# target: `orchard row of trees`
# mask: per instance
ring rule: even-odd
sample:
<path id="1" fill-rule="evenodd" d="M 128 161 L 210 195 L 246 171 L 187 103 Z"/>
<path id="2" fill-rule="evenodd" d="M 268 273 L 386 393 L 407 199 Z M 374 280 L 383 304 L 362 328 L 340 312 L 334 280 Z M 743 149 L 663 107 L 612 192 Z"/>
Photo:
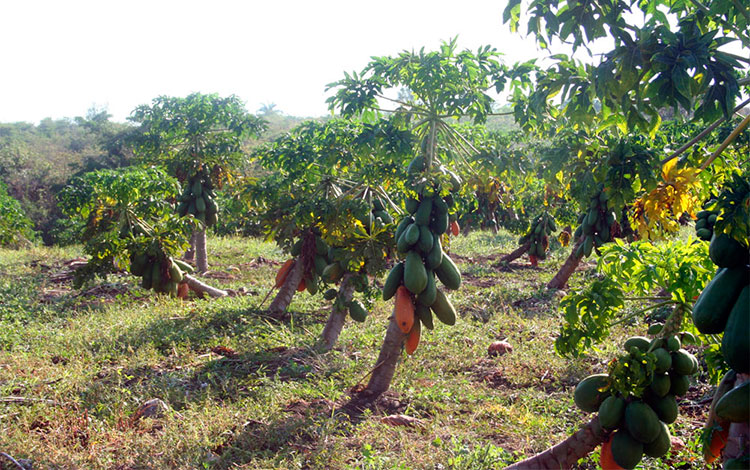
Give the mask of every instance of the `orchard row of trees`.
<path id="1" fill-rule="evenodd" d="M 464 226 L 508 227 L 520 235 L 519 248 L 504 258 L 507 263 L 526 253 L 534 264 L 545 258 L 551 242 L 569 246 L 570 254 L 546 287 L 562 289 L 582 259 L 598 253 L 601 279 L 561 301 L 565 322 L 555 347 L 560 354 L 578 355 L 607 338 L 610 326 L 649 311 L 663 312 L 647 337 L 627 343 L 606 374 L 585 379 L 576 391 L 576 404 L 599 415 L 568 440 L 515 468 L 566 468 L 602 444 L 603 466 L 632 469 L 645 454 L 657 457 L 669 450 L 669 425 L 676 417 L 677 401 L 698 364 L 681 346 L 701 342 L 712 352 L 708 373 L 716 383 L 721 379 L 732 406 L 742 408 L 742 393 L 748 382 L 747 306 L 750 203 L 748 115 L 745 110 L 749 59 L 725 50 L 734 41 L 745 54 L 750 48 L 746 31 L 750 13 L 735 1 L 721 0 L 705 6 L 697 2 L 574 2 L 534 0 L 523 6 L 516 0 L 505 8 L 504 19 L 515 31 L 522 23 L 544 49 L 566 42 L 577 54 L 605 39 L 614 45 L 596 63 L 579 60 L 576 55 L 556 54 L 545 68 L 532 61 L 507 67 L 491 47 L 459 51 L 454 40 L 431 52 L 421 51 L 375 58 L 362 70 L 331 84 L 330 108 L 340 116 L 323 122 L 306 122 L 272 142 L 247 151 L 246 141 L 261 134 L 267 123 L 248 113 L 236 97 L 194 94 L 184 98 L 160 97 L 133 112 L 134 127 L 123 141 L 137 165 L 76 176 L 62 191 L 59 199 L 63 212 L 83 224 L 84 248 L 91 258 L 79 281 L 122 268 L 141 278 L 142 287 L 181 297 L 189 290 L 216 298 L 231 294 L 200 282 L 190 271 L 205 272 L 209 266 L 205 245 L 206 229 L 217 226 L 260 231 L 277 242 L 291 257 L 280 269 L 269 312 L 281 319 L 296 292 L 319 292 L 334 305 L 320 340 L 322 348 L 332 348 L 348 317 L 365 322 L 373 298 L 394 299 L 394 311 L 363 397 L 376 397 L 389 388 L 402 352 L 416 353 L 422 329 L 454 324 L 458 317 L 447 292 L 461 288 L 461 275 L 450 257 L 450 239 Z M 708 461 L 721 455 L 729 466 L 748 461 L 747 415 L 717 412 L 704 435 Z M 519 132 L 501 133 L 489 130 L 485 122 L 497 113 L 490 93 L 508 91 Z M 695 218 L 698 239 L 655 247 L 648 241 L 666 237 Z M 634 315 L 623 305 L 630 300 L 654 302 Z M 389 271 L 381 291 L 376 280 Z M 642 15 L 640 26 L 633 26 L 632 15 Z"/>

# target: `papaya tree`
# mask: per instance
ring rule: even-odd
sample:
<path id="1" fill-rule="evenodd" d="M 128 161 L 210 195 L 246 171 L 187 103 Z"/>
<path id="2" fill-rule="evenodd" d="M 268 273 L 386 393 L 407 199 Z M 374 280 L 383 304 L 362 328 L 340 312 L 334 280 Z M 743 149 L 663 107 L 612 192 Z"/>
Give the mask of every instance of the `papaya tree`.
<path id="1" fill-rule="evenodd" d="M 411 355 L 418 346 L 422 326 L 433 328 L 433 313 L 442 322 L 452 326 L 456 320 L 456 312 L 448 297 L 436 284 L 439 279 L 446 289 L 458 289 L 461 283 L 460 273 L 451 259 L 442 249 L 443 236 L 449 228 L 451 208 L 455 201 L 452 193 L 460 190 L 461 180 L 444 163 L 454 160 L 461 161 L 478 152 L 467 138 L 453 125 L 461 118 L 468 118 L 477 123 L 484 122 L 493 111 L 490 91 L 500 91 L 504 85 L 504 69 L 497 60 L 497 53 L 488 46 L 475 51 L 457 51 L 454 40 L 443 44 L 437 52 L 403 52 L 393 57 L 376 57 L 359 73 L 346 74 L 344 78 L 330 85 L 336 92 L 328 100 L 332 110 L 337 110 L 346 116 L 389 114 L 414 134 L 418 141 L 412 151 L 414 156 L 407 167 L 406 188 L 404 206 L 408 213 L 398 223 L 394 237 L 401 260 L 391 270 L 383 288 L 384 301 L 395 297 L 394 313 L 390 318 L 383 344 L 366 389 L 369 395 L 378 396 L 389 388 L 403 347 Z M 407 88 L 413 99 L 406 101 L 390 98 L 390 91 Z"/>
<path id="2" fill-rule="evenodd" d="M 186 257 L 192 259 L 194 254 L 199 273 L 207 271 L 206 230 L 217 222 L 219 212 L 215 191 L 231 178 L 245 157 L 242 148 L 244 140 L 265 130 L 265 121 L 248 113 L 240 99 L 236 96 L 222 97 L 216 94 L 193 93 L 185 97 L 175 97 L 161 96 L 154 99 L 150 105 L 143 105 L 136 108 L 128 119 L 140 125 L 138 130 L 132 134 L 130 141 L 140 159 L 145 162 L 162 166 L 182 184 L 183 188 L 177 209 L 180 216 L 192 215 L 198 223 L 191 239 L 191 249 Z"/>
<path id="3" fill-rule="evenodd" d="M 748 58 L 726 51 L 726 44 L 734 42 L 747 52 L 750 47 L 748 32 L 750 13 L 743 3 L 728 0 L 709 3 L 651 0 L 637 3 L 615 2 L 562 2 L 550 0 L 531 0 L 522 16 L 520 0 L 508 3 L 503 16 L 515 31 L 524 19 L 528 30 L 545 49 L 559 41 L 571 44 L 574 51 L 588 49 L 601 38 L 611 41 L 612 47 L 593 64 L 562 54 L 553 55 L 553 66 L 535 71 L 530 82 L 516 88 L 513 98 L 517 121 L 527 130 L 549 135 L 562 123 L 569 131 L 582 131 L 594 142 L 607 133 L 606 152 L 588 142 L 572 155 L 591 155 L 595 161 L 606 156 L 610 167 L 603 178 L 594 176 L 595 190 L 589 197 L 589 206 L 580 221 L 580 236 L 566 266 L 607 242 L 602 217 L 608 223 L 610 206 L 631 205 L 629 216 L 641 234 L 650 237 L 677 225 L 679 219 L 693 219 L 699 199 L 695 194 L 708 193 L 716 180 L 734 181 L 733 172 L 747 179 L 746 160 L 737 160 L 725 152 L 748 126 L 749 118 L 742 119 L 718 145 L 706 146 L 710 154 L 688 152 L 748 103 L 737 104 L 746 85 Z M 681 330 L 688 322 L 691 299 L 682 300 L 653 338 L 625 345 L 626 353 L 613 360 L 606 376 L 584 379 L 576 390 L 576 403 L 587 411 L 599 411 L 597 416 L 575 435 L 547 451 L 517 464 L 511 468 L 569 468 L 602 443 L 602 465 L 633 469 L 644 453 L 658 458 L 669 450 L 667 424 L 676 418 L 674 396 L 686 392 L 685 377 L 697 370 L 697 363 L 680 349 Z M 714 251 L 734 253 L 740 279 L 747 278 L 747 225 L 736 216 L 746 216 L 748 195 L 739 183 L 723 187 L 720 198 L 707 209 L 716 212 L 713 224 L 722 221 L 719 232 L 730 240 L 718 243 Z M 734 289 L 725 308 L 719 309 L 727 322 L 710 321 L 711 327 L 723 333 L 722 348 L 732 359 L 728 362 L 736 374 L 726 381 L 740 390 L 748 380 L 746 358 L 750 356 L 746 340 L 747 304 L 743 304 L 742 289 Z M 717 431 L 727 440 L 721 445 L 710 443 L 708 460 L 717 458 L 719 448 L 727 466 L 736 465 L 749 456 L 746 418 L 735 424 L 728 415 L 716 428 L 709 422 L 710 437 Z M 654 142 L 667 107 L 676 120 L 686 119 L 702 125 L 703 132 L 661 148 Z M 643 162 L 636 174 L 621 171 L 621 179 L 647 181 L 631 193 L 610 191 L 612 163 L 620 148 Z M 713 284 L 726 294 L 730 287 L 718 273 L 700 296 L 711 295 Z M 632 14 L 645 20 L 640 27 L 628 20 Z M 692 321 L 700 307 L 698 303 L 692 306 Z M 738 392 L 733 391 L 730 403 L 737 404 Z M 647 165 L 655 177 L 649 182 Z M 561 287 L 565 282 L 552 283 L 550 287 Z M 672 382 L 666 388 L 665 373 Z M 633 144 L 643 147 L 634 153 Z M 710 215 L 705 214 L 704 230 Z M 596 170 L 586 164 L 586 172 Z M 609 298 L 617 304 L 617 294 Z M 614 423 L 620 417 L 624 426 Z"/>
<path id="4" fill-rule="evenodd" d="M 369 277 L 380 273 L 393 246 L 391 233 L 388 229 L 393 222 L 390 212 L 399 211 L 388 195 L 396 171 L 403 168 L 404 148 L 410 148 L 410 134 L 396 130 L 386 120 L 370 124 L 346 119 L 335 119 L 322 123 L 308 122 L 295 129 L 289 134 L 255 151 L 255 156 L 269 175 L 248 186 L 252 206 L 263 209 L 261 222 L 267 233 L 294 257 L 282 265 L 276 284 L 280 290 L 269 308 L 272 314 L 278 315 L 286 310 L 295 292 L 306 289 L 312 294 L 327 286 L 338 284 L 338 290 L 330 287 L 323 296 L 335 301 L 329 319 L 321 335 L 321 343 L 325 349 L 332 347 L 341 331 L 347 311 L 354 320 L 363 321 L 368 309 L 359 301 L 353 299 L 353 291 L 369 292 Z"/>
<path id="5" fill-rule="evenodd" d="M 182 296 L 186 295 L 185 290 L 192 289 L 201 295 L 206 294 L 216 297 L 227 295 L 224 291 L 207 286 L 191 276 L 192 268 L 176 259 L 177 253 L 186 246 L 192 224 L 189 219 L 176 217 L 173 204 L 179 188 L 178 182 L 160 169 L 152 167 L 128 167 L 122 169 L 91 172 L 72 178 L 60 192 L 57 198 L 64 214 L 79 222 L 81 229 L 80 237 L 84 242 L 84 250 L 90 257 L 86 265 L 77 270 L 74 284 L 78 287 L 95 277 L 104 277 L 115 271 L 126 270 L 141 278 L 141 287 L 176 296 L 182 284 L 183 288 Z"/>

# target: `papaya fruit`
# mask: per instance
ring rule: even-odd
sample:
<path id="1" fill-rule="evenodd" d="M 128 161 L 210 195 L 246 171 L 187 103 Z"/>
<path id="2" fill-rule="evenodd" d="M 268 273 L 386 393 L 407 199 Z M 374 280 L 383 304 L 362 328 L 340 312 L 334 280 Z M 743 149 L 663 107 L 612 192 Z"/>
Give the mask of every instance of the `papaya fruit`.
<path id="1" fill-rule="evenodd" d="M 170 280 L 169 282 L 165 283 L 164 288 L 164 292 L 173 297 L 177 297 L 178 291 L 178 283 L 174 281 Z"/>
<path id="2" fill-rule="evenodd" d="M 400 223 L 398 225 L 396 231 L 394 235 L 394 240 L 398 241 L 400 237 L 403 233 L 408 227 L 410 225 L 414 223 L 414 218 L 409 216 L 402 219 Z"/>
<path id="3" fill-rule="evenodd" d="M 291 247 L 290 252 L 291 256 L 296 257 L 300 255 L 301 253 L 302 243 L 302 239 L 298 239 Z"/>
<path id="4" fill-rule="evenodd" d="M 387 301 L 394 296 L 399 286 L 402 282 L 404 273 L 404 263 L 400 262 L 393 267 L 389 273 L 384 284 L 383 291 L 383 300 Z"/>
<path id="5" fill-rule="evenodd" d="M 282 266 L 277 273 L 275 279 L 275 283 L 274 287 L 279 289 L 283 285 L 290 270 L 295 263 L 295 259 L 288 259 Z"/>
<path id="6" fill-rule="evenodd" d="M 427 307 L 431 306 L 435 301 L 437 289 L 434 272 L 427 270 L 427 283 L 424 290 L 419 294 L 417 295 L 416 299 L 417 303 Z"/>
<path id="7" fill-rule="evenodd" d="M 170 262 L 168 271 L 170 280 L 177 284 L 183 280 L 183 274 L 175 262 Z M 176 290 L 176 285 L 175 288 Z"/>
<path id="8" fill-rule="evenodd" d="M 405 231 L 403 235 L 405 239 L 406 244 L 410 247 L 414 245 L 419 241 L 420 235 L 420 226 L 415 223 L 409 226 Z"/>
<path id="9" fill-rule="evenodd" d="M 162 287 L 163 281 L 162 270 L 161 264 L 158 260 L 152 264 L 152 272 L 151 276 L 152 286 L 155 290 Z"/>
<path id="10" fill-rule="evenodd" d="M 396 248 L 399 253 L 405 253 L 410 250 L 410 246 L 407 241 L 405 230 L 400 236 L 397 240 L 396 247 Z M 416 226 L 416 224 L 412 224 L 408 227 Z"/>
<path id="11" fill-rule="evenodd" d="M 417 304 L 415 307 L 415 313 L 424 326 L 428 329 L 432 330 L 434 327 L 432 316 L 430 308 L 421 304 Z"/>
<path id="12" fill-rule="evenodd" d="M 147 257 L 145 253 L 134 255 L 131 261 L 130 270 L 131 274 L 138 276 L 142 276 L 146 268 L 147 261 Z"/>
<path id="13" fill-rule="evenodd" d="M 590 256 L 593 248 L 593 244 L 594 240 L 592 235 L 588 235 L 584 240 L 583 249 L 584 254 L 586 257 Z"/>
<path id="14" fill-rule="evenodd" d="M 325 269 L 328 264 L 326 257 L 319 255 L 316 254 L 313 259 L 314 269 L 315 271 L 318 275 L 322 275 Z"/>
<path id="15" fill-rule="evenodd" d="M 742 457 L 733 458 L 725 460 L 723 466 L 723 470 L 746 470 L 750 468 L 750 458 L 746 455 Z"/>
<path id="16" fill-rule="evenodd" d="M 460 235 L 460 228 L 458 222 L 454 220 L 450 224 L 450 231 L 451 235 L 456 236 Z"/>
<path id="17" fill-rule="evenodd" d="M 197 213 L 195 202 L 194 200 L 191 200 L 188 206 L 188 208 L 187 213 L 194 216 L 198 214 Z"/>
<path id="18" fill-rule="evenodd" d="M 611 448 L 613 460 L 620 466 L 625 469 L 630 470 L 634 468 L 641 460 L 643 456 L 643 444 L 632 437 L 625 429 L 620 429 L 613 434 L 611 439 L 612 443 Z"/>
<path id="19" fill-rule="evenodd" d="M 337 262 L 333 262 L 326 266 L 321 276 L 325 282 L 330 283 L 335 283 L 340 279 L 344 272 L 343 267 Z"/>
<path id="20" fill-rule="evenodd" d="M 669 352 L 673 352 L 677 351 L 682 347 L 680 339 L 676 336 L 672 335 L 666 339 L 666 348 Z"/>
<path id="21" fill-rule="evenodd" d="M 405 340 L 405 350 L 408 355 L 413 354 L 416 350 L 418 346 L 420 340 L 421 332 L 421 321 L 414 321 L 413 325 Z"/>
<path id="22" fill-rule="evenodd" d="M 670 377 L 666 374 L 655 374 L 649 387 L 649 388 L 654 395 L 658 397 L 662 397 L 668 394 L 670 390 L 671 384 Z"/>
<path id="23" fill-rule="evenodd" d="M 173 259 L 173 262 L 177 264 L 184 273 L 192 273 L 194 272 L 194 268 L 192 266 L 185 262 L 181 260 L 177 259 Z M 144 260 L 145 258 L 145 253 L 144 255 Z"/>
<path id="24" fill-rule="evenodd" d="M 421 253 L 425 255 L 429 254 L 433 246 L 434 238 L 432 234 L 427 226 L 422 225 L 418 227 L 420 231 L 419 239 L 417 245 L 418 249 Z"/>
<path id="25" fill-rule="evenodd" d="M 408 334 L 413 326 L 415 318 L 414 304 L 413 304 L 410 292 L 403 286 L 399 286 L 396 293 L 395 302 L 395 313 L 394 311 L 395 320 L 399 328 L 404 334 Z"/>
<path id="26" fill-rule="evenodd" d="M 626 406 L 625 413 L 625 423 L 627 431 L 633 438 L 642 443 L 649 443 L 655 440 L 661 430 L 658 416 L 654 410 L 646 403 L 642 401 L 633 401 Z"/>
<path id="27" fill-rule="evenodd" d="M 433 198 L 427 197 L 422 199 L 420 203 L 419 207 L 414 215 L 415 222 L 417 225 L 426 226 L 429 224 L 432 211 L 433 203 Z"/>
<path id="28" fill-rule="evenodd" d="M 435 269 L 435 273 L 440 280 L 448 289 L 455 290 L 459 288 L 461 284 L 461 276 L 458 269 L 449 256 L 444 254 L 442 257 L 442 263 Z"/>
<path id="29" fill-rule="evenodd" d="M 305 288 L 308 292 L 311 295 L 315 295 L 318 291 L 318 280 L 317 276 L 314 272 L 311 278 L 306 278 L 305 281 Z"/>
<path id="30" fill-rule="evenodd" d="M 449 209 L 447 204 L 443 198 L 439 196 L 435 196 L 432 203 L 433 205 L 433 212 L 441 214 L 447 214 Z"/>
<path id="31" fill-rule="evenodd" d="M 432 248 L 430 252 L 425 258 L 425 264 L 427 268 L 433 270 L 437 268 L 441 265 L 442 261 L 444 255 L 442 249 L 442 244 L 439 235 L 433 233 L 433 244 Z"/>
<path id="32" fill-rule="evenodd" d="M 600 466 L 602 470 L 623 470 L 623 467 L 616 463 L 613 457 L 611 448 L 612 442 L 611 438 L 602 443 L 600 454 Z"/>
<path id="33" fill-rule="evenodd" d="M 435 316 L 443 323 L 450 326 L 454 325 L 456 321 L 456 311 L 449 299 L 440 289 L 436 289 L 436 297 L 434 302 L 430 307 Z"/>
<path id="34" fill-rule="evenodd" d="M 744 287 L 748 284 L 748 270 L 742 266 L 737 268 L 720 268 L 714 277 L 704 289 L 695 303 L 692 312 L 692 319 L 697 329 L 703 334 L 717 334 L 723 332 L 731 311 Z"/>
<path id="35" fill-rule="evenodd" d="M 349 314 L 351 318 L 355 321 L 360 322 L 364 322 L 367 316 L 367 312 L 363 304 L 358 300 L 353 300 L 349 303 L 348 310 Z"/>
<path id="36" fill-rule="evenodd" d="M 306 289 L 307 285 L 306 281 L 304 278 L 299 281 L 296 291 L 297 289 L 297 292 L 302 292 Z"/>
<path id="37" fill-rule="evenodd" d="M 421 257 L 414 249 L 408 252 L 404 265 L 404 286 L 412 293 L 416 295 L 420 294 L 426 287 L 428 282 L 427 272 Z"/>
<path id="38" fill-rule="evenodd" d="M 728 318 L 722 341 L 721 351 L 727 364 L 738 373 L 750 373 L 750 286 L 745 286 L 735 303 Z"/>
<path id="39" fill-rule="evenodd" d="M 658 348 L 652 351 L 655 359 L 654 368 L 655 374 L 662 374 L 666 372 L 671 368 L 672 364 L 672 359 L 670 353 L 667 349 L 662 348 Z"/>
<path id="40" fill-rule="evenodd" d="M 697 372 L 697 365 L 693 359 L 693 355 L 684 349 L 681 349 L 671 354 L 672 358 L 672 370 L 678 374 L 686 376 L 692 375 Z"/>
<path id="41" fill-rule="evenodd" d="M 681 396 L 685 394 L 689 389 L 690 385 L 690 381 L 688 376 L 679 374 L 671 370 L 668 375 L 670 379 L 670 388 L 669 392 L 676 396 Z"/>
<path id="42" fill-rule="evenodd" d="M 320 237 L 316 236 L 315 239 L 315 246 L 316 254 L 319 256 L 326 256 L 328 252 L 328 246 Z"/>
<path id="43" fill-rule="evenodd" d="M 729 431 L 729 426 L 724 427 L 720 426 L 709 431 L 708 437 L 706 442 L 704 442 L 703 449 L 703 453 L 706 463 L 713 463 L 716 459 L 720 457 L 722 452 L 728 441 Z"/>
<path id="44" fill-rule="evenodd" d="M 624 348 L 626 352 L 630 352 L 632 347 L 636 347 L 640 350 L 644 352 L 648 350 L 651 341 L 647 337 L 641 336 L 634 336 L 627 339 L 624 344 Z"/>
<path id="45" fill-rule="evenodd" d="M 697 229 L 696 231 L 696 235 L 701 239 L 705 241 L 709 241 L 712 236 L 712 232 L 713 233 L 710 229 L 703 228 L 701 229 Z"/>
<path id="46" fill-rule="evenodd" d="M 449 223 L 448 213 L 443 214 L 435 213 L 433 217 L 429 224 L 430 229 L 435 233 L 441 235 L 447 231 Z"/>
<path id="47" fill-rule="evenodd" d="M 205 202 L 206 206 L 206 210 L 207 214 L 214 214 L 218 213 L 219 208 L 217 203 L 216 202 L 213 198 L 206 194 L 202 196 Z"/>
<path id="48" fill-rule="evenodd" d="M 405 201 L 405 207 L 408 213 L 413 215 L 418 210 L 419 206 L 419 202 L 416 198 L 408 197 Z"/>
<path id="49" fill-rule="evenodd" d="M 202 185 L 200 181 L 196 179 L 193 183 L 191 187 L 192 196 L 195 198 L 201 197 L 203 193 L 203 189 Z"/>
<path id="50" fill-rule="evenodd" d="M 738 423 L 750 421 L 750 382 L 746 382 L 728 391 L 724 396 L 722 396 L 716 404 L 715 412 L 717 417 L 726 421 Z"/>
<path id="51" fill-rule="evenodd" d="M 332 288 L 327 290 L 323 293 L 324 300 L 329 300 L 329 301 L 334 299 L 338 296 L 338 292 L 336 288 Z"/>
<path id="52" fill-rule="evenodd" d="M 718 267 L 729 268 L 744 266 L 748 263 L 748 258 L 749 254 L 747 249 L 738 241 L 726 234 L 718 234 L 714 232 L 709 245 L 709 255 L 711 259 Z"/>
<path id="53" fill-rule="evenodd" d="M 594 374 L 583 379 L 576 387 L 574 391 L 574 402 L 582 411 L 589 412 L 596 412 L 610 393 L 608 389 L 610 382 L 607 374 Z"/>
<path id="54" fill-rule="evenodd" d="M 198 213 L 202 213 L 206 212 L 206 207 L 205 200 L 201 197 L 197 197 L 195 200 L 195 204 L 196 210 Z"/>
<path id="55" fill-rule="evenodd" d="M 610 395 L 601 404 L 598 410 L 599 423 L 606 429 L 614 429 L 618 428 L 624 416 L 624 412 L 626 404 L 625 400 L 622 397 Z"/>
<path id="56" fill-rule="evenodd" d="M 653 410 L 661 421 L 665 423 L 670 424 L 676 420 L 679 413 L 677 402 L 674 395 L 668 394 L 663 397 L 659 397 L 653 396 L 648 398 L 648 404 Z"/>
<path id="57" fill-rule="evenodd" d="M 658 436 L 653 442 L 644 444 L 643 449 L 644 453 L 649 456 L 655 458 L 660 458 L 667 454 L 671 447 L 671 436 L 667 425 L 663 422 L 660 423 L 661 430 Z"/>
<path id="58" fill-rule="evenodd" d="M 413 159 L 412 159 L 407 167 L 407 173 L 411 175 L 422 173 L 425 169 L 425 160 L 423 156 L 417 156 Z"/>

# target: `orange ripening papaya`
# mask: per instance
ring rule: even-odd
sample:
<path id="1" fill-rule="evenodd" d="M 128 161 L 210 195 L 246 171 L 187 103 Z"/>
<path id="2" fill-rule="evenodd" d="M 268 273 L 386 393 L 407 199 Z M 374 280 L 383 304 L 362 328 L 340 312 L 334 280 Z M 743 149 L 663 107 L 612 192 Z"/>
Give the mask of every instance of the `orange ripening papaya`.
<path id="1" fill-rule="evenodd" d="M 418 346 L 420 340 L 421 332 L 421 321 L 415 321 L 412 328 L 407 336 L 405 343 L 405 348 L 406 352 L 410 355 L 414 353 Z"/>
<path id="2" fill-rule="evenodd" d="M 721 423 L 722 429 L 716 429 L 712 431 L 708 445 L 704 445 L 704 458 L 707 463 L 711 463 L 721 456 L 722 451 L 726 445 L 729 433 L 729 423 Z"/>
<path id="3" fill-rule="evenodd" d="M 600 466 L 602 470 L 623 470 L 623 467 L 619 466 L 614 459 L 611 448 L 612 442 L 611 438 L 603 443 L 601 447 L 600 458 Z"/>
<path id="4" fill-rule="evenodd" d="M 294 259 L 288 259 L 282 266 L 277 273 L 275 280 L 275 288 L 280 288 L 284 283 L 292 266 L 294 265 Z"/>
<path id="5" fill-rule="evenodd" d="M 529 255 L 529 259 L 531 266 L 536 267 L 538 266 L 538 260 L 537 256 L 533 255 Z"/>
<path id="6" fill-rule="evenodd" d="M 408 334 L 411 330 L 415 322 L 415 314 L 414 305 L 409 290 L 404 286 L 402 285 L 397 288 L 395 299 L 395 319 L 399 327 L 404 334 Z"/>
<path id="7" fill-rule="evenodd" d="M 453 236 L 457 236 L 460 232 L 460 227 L 457 221 L 454 220 L 450 225 L 450 232 Z"/>
<path id="8" fill-rule="evenodd" d="M 304 278 L 299 282 L 299 283 L 297 287 L 297 292 L 301 292 L 305 290 L 306 288 L 306 282 Z"/>

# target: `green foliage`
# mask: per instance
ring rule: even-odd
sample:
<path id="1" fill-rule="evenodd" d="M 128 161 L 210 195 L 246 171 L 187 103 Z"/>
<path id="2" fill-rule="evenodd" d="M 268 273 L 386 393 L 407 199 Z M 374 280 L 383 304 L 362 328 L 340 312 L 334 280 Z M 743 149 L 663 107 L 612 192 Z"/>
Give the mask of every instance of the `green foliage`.
<path id="1" fill-rule="evenodd" d="M 714 267 L 709 257 L 706 244 L 691 239 L 687 241 L 677 240 L 655 244 L 642 240 L 628 245 L 619 240 L 602 248 L 598 264 L 599 271 L 618 284 L 626 291 L 638 296 L 647 296 L 656 291 L 665 290 L 676 303 L 691 304 L 694 297 L 698 295 L 714 273 Z"/>
<path id="2" fill-rule="evenodd" d="M 698 2 L 655 0 L 639 2 L 577 2 L 562 0 L 532 0 L 528 5 L 527 30 L 543 48 L 550 47 L 554 39 L 571 44 L 574 52 L 582 48 L 588 51 L 598 40 L 609 39 L 613 44 L 597 64 L 586 64 L 565 54 L 554 55 L 555 65 L 543 69 L 525 63 L 522 71 L 534 75 L 535 89 L 524 94 L 521 86 L 516 86 L 514 97 L 517 121 L 527 128 L 549 128 L 553 120 L 565 119 L 574 124 L 601 128 L 615 127 L 624 132 L 635 129 L 652 135 L 661 123 L 660 109 L 667 106 L 692 112 L 695 119 L 709 122 L 721 116 L 729 117 L 740 92 L 739 73 L 748 68 L 734 55 L 720 49 L 729 42 L 739 40 L 744 48 L 750 47 L 748 31 L 748 13 L 731 0 L 712 2 L 709 9 Z M 516 31 L 521 23 L 521 0 L 512 0 L 507 5 L 502 18 Z M 642 27 L 634 27 L 629 18 L 633 15 L 647 19 Z M 553 97 L 559 100 L 560 106 L 550 104 Z"/>
<path id="3" fill-rule="evenodd" d="M 619 284 L 607 278 L 595 280 L 584 288 L 569 294 L 560 301 L 560 309 L 563 314 L 565 322 L 555 343 L 555 349 L 558 354 L 565 356 L 578 356 L 586 350 L 590 349 L 595 343 L 601 341 L 609 336 L 610 327 L 624 306 L 624 294 Z"/>
<path id="4" fill-rule="evenodd" d="M 33 224 L 23 211 L 19 202 L 8 194 L 7 188 L 4 184 L 0 183 L 0 246 L 5 247 L 12 246 L 17 247 L 28 243 L 35 238 L 35 234 L 32 228 Z"/>
<path id="5" fill-rule="evenodd" d="M 742 244 L 747 248 L 750 243 L 750 182 L 747 174 L 734 173 L 724 186 L 714 207 L 722 212 L 717 220 L 714 229 L 715 233 L 726 233 Z"/>
<path id="6" fill-rule="evenodd" d="M 216 94 L 194 93 L 183 98 L 163 96 L 155 98 L 150 106 L 144 105 L 135 108 L 129 119 L 141 127 L 130 137 L 130 141 L 139 157 L 147 162 L 163 165 L 180 180 L 186 179 L 205 167 L 209 169 L 215 186 L 220 187 L 228 172 L 243 159 L 242 145 L 243 140 L 262 131 L 265 126 L 264 121 L 248 113 L 239 98 L 233 95 L 223 98 Z"/>

